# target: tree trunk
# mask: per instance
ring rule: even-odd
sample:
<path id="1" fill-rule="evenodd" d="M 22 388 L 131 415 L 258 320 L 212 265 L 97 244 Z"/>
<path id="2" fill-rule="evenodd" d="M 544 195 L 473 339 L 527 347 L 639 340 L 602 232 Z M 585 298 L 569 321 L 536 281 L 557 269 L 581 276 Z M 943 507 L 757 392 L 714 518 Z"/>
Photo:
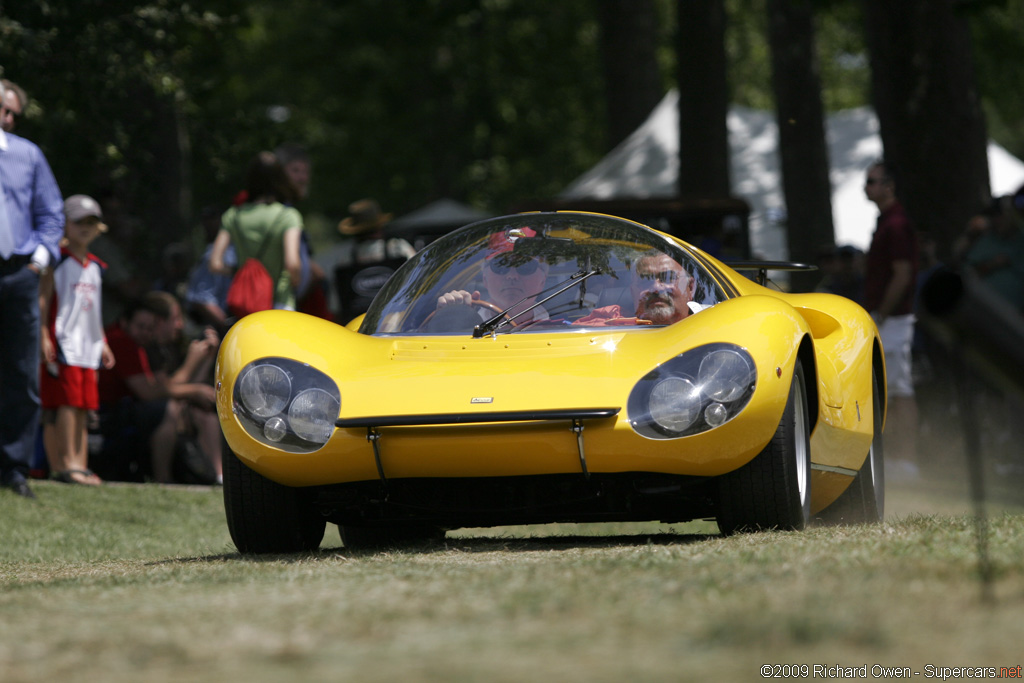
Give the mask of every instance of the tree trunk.
<path id="1" fill-rule="evenodd" d="M 772 62 L 772 83 L 775 96 L 783 186 L 787 215 L 787 240 L 790 260 L 814 264 L 819 248 L 834 244 L 829 167 L 818 60 L 816 53 L 813 11 L 810 0 L 769 0 L 767 6 Z M 790 282 L 792 291 L 809 291 L 820 278 L 820 273 L 792 273 Z"/>
<path id="2" fill-rule="evenodd" d="M 658 21 L 653 0 L 600 0 L 599 17 L 601 29 L 601 52 L 605 86 L 608 127 L 608 149 L 614 147 L 643 123 L 664 95 L 656 54 Z"/>
<path id="3" fill-rule="evenodd" d="M 976 86 L 970 33 L 966 19 L 954 13 L 952 0 L 864 0 L 867 39 L 872 73 L 872 91 L 886 157 L 896 168 L 896 191 L 918 229 L 929 232 L 939 244 L 940 256 L 948 257 L 951 243 L 989 195 L 986 128 Z"/>
<path id="4" fill-rule="evenodd" d="M 729 164 L 730 160 L 727 123 L 729 95 L 725 47 L 725 14 L 723 0 L 677 0 L 678 34 L 677 38 L 679 103 L 680 149 L 679 195 L 690 198 L 722 198 L 730 196 Z"/>

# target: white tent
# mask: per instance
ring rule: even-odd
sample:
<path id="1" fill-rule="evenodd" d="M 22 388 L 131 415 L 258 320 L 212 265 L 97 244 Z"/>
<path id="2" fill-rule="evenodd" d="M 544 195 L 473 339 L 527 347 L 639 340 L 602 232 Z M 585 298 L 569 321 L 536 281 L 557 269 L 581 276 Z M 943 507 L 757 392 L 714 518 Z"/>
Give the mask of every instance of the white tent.
<path id="1" fill-rule="evenodd" d="M 677 91 L 671 90 L 642 125 L 591 169 L 575 180 L 558 196 L 562 199 L 665 198 L 675 196 L 679 161 Z M 733 106 L 728 115 L 732 193 L 751 204 L 750 233 L 752 253 L 767 258 L 786 258 L 785 234 L 781 222 L 786 220 L 778 148 L 778 132 L 774 113 Z M 864 197 L 863 184 L 866 167 L 883 154 L 877 118 L 870 106 L 833 113 L 827 119 L 827 138 L 831 170 L 833 216 L 837 243 L 868 248 L 878 209 Z M 1024 164 L 994 142 L 987 147 L 992 195 L 1011 193 L 1024 183 Z"/>

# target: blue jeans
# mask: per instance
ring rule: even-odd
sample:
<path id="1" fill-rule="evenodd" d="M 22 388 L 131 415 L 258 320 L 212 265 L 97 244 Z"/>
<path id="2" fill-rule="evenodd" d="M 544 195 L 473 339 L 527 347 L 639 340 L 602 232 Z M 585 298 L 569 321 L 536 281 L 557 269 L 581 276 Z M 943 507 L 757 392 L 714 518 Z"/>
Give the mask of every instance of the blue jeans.
<path id="1" fill-rule="evenodd" d="M 39 419 L 39 275 L 24 265 L 0 261 L 0 485 L 9 486 L 25 480 L 33 457 Z"/>

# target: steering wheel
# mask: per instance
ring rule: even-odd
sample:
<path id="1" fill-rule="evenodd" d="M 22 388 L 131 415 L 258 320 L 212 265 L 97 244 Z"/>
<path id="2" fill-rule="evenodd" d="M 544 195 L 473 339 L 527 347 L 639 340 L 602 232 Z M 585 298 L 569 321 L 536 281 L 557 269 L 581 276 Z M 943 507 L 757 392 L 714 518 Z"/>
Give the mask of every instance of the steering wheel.
<path id="1" fill-rule="evenodd" d="M 496 314 L 501 313 L 503 309 L 493 303 L 480 299 L 473 299 L 469 306 L 462 304 L 452 304 L 434 310 L 425 318 L 419 329 L 423 331 L 457 331 L 466 327 L 470 330 L 482 321 L 475 311 L 476 308 L 488 310 Z M 518 324 L 506 315 L 504 320 L 514 327 Z M 471 317 L 465 314 L 471 312 Z"/>

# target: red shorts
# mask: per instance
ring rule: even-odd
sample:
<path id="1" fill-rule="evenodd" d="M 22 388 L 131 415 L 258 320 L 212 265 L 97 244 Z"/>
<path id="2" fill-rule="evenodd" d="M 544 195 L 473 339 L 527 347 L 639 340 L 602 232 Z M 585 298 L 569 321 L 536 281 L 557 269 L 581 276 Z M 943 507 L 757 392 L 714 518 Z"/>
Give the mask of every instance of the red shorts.
<path id="1" fill-rule="evenodd" d="M 47 370 L 45 365 L 41 365 L 40 394 L 42 409 L 53 410 L 64 405 L 85 410 L 99 410 L 97 373 L 94 369 L 71 366 L 57 363 L 58 377 L 53 377 Z"/>

